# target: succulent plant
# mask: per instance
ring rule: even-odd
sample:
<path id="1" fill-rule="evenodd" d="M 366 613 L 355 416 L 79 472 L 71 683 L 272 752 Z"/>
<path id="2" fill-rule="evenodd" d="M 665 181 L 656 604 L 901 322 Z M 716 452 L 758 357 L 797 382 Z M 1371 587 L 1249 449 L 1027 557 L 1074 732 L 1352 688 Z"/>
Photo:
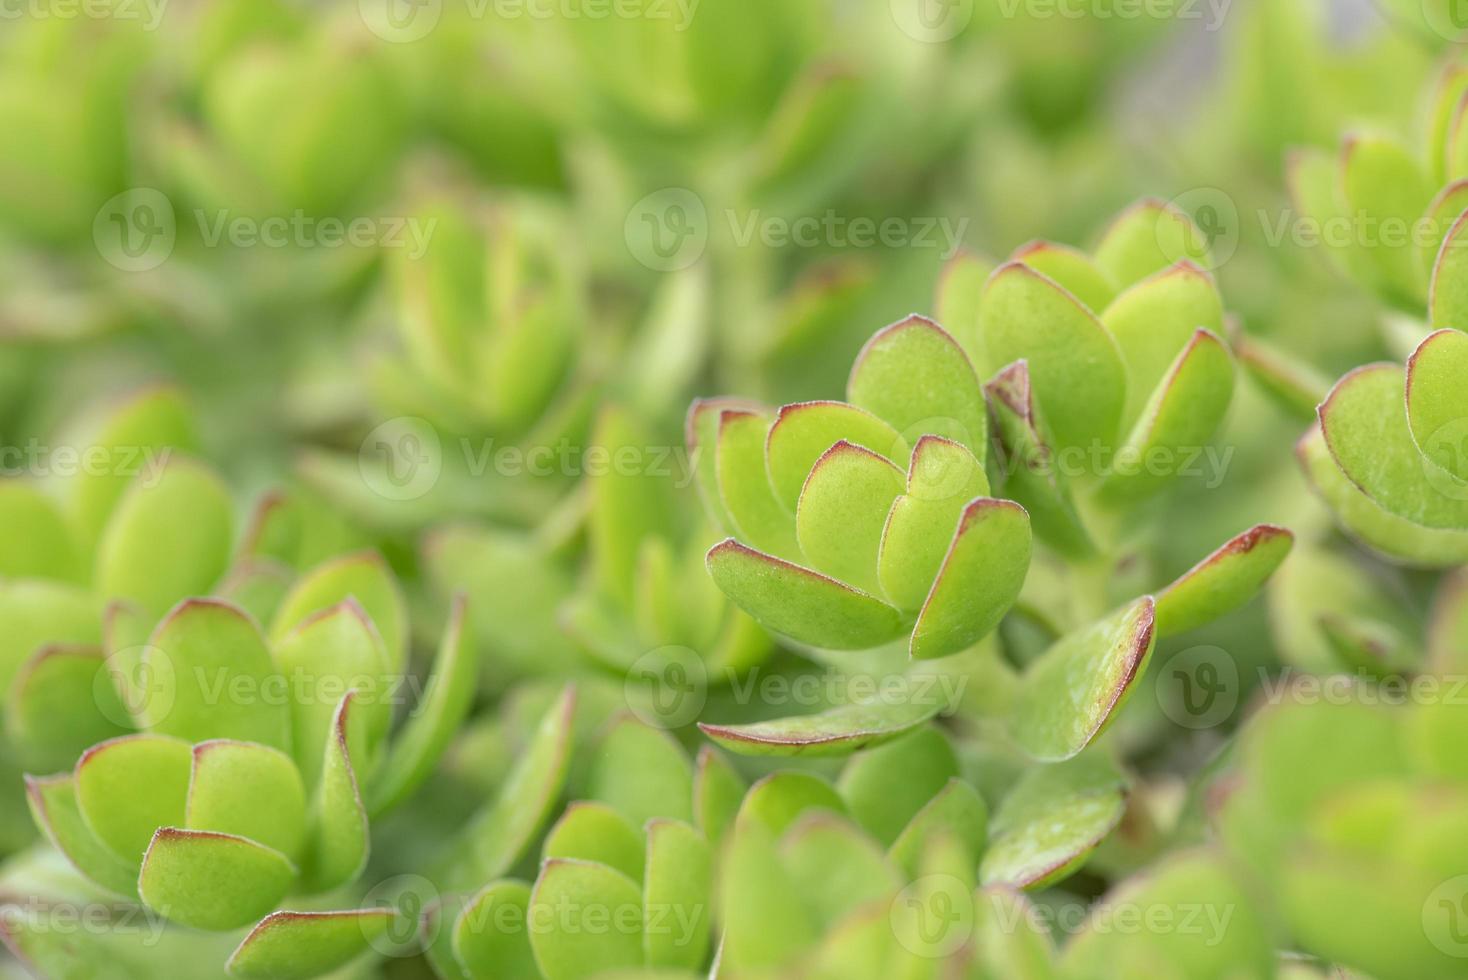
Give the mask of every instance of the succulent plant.
<path id="1" fill-rule="evenodd" d="M 471 705 L 477 666 L 464 630 L 464 605 L 457 604 L 421 698 L 395 738 L 387 738 L 405 670 L 407 619 L 396 585 L 380 563 L 353 557 L 325 564 L 299 580 L 281 602 L 268 636 L 240 607 L 220 599 L 186 599 L 158 624 L 142 647 L 113 654 L 137 659 L 117 671 L 132 690 L 123 692 L 139 731 L 100 742 L 83 753 L 72 772 L 27 780 L 33 815 L 50 841 L 95 883 L 179 924 L 207 930 L 232 930 L 262 920 L 230 959 L 237 975 L 276 975 L 281 957 L 350 960 L 363 951 L 395 915 L 376 908 L 347 912 L 282 912 L 269 916 L 286 896 L 328 892 L 350 883 L 365 865 L 369 847 L 368 820 L 400 802 L 426 777 Z"/>
<path id="2" fill-rule="evenodd" d="M 848 400 L 795 403 L 775 412 L 735 400 L 701 400 L 690 410 L 690 449 L 698 454 L 698 484 L 711 515 L 732 537 L 710 550 L 707 561 L 712 578 L 731 599 L 764 626 L 812 649 L 862 650 L 902 640 L 914 661 L 951 657 L 979 644 L 1018 603 L 1062 626 L 1019 683 L 1009 708 L 1012 732 L 1038 759 L 1069 759 L 1094 739 L 1141 673 L 1157 638 L 1195 628 L 1245 602 L 1276 568 L 1293 541 L 1289 531 L 1262 525 L 1234 538 L 1169 587 L 1115 608 L 1110 596 L 1112 571 L 1137 532 L 1138 508 L 1176 477 L 1187 453 L 1201 454 L 1228 405 L 1235 370 L 1227 345 L 1207 325 L 1221 326 L 1222 308 L 1212 281 L 1198 265 L 1173 256 L 1203 240 L 1187 218 L 1158 204 L 1144 203 L 1126 212 L 1108 231 L 1094 261 L 1076 250 L 1039 242 L 987 277 L 979 259 L 963 255 L 947 270 L 937 305 L 948 322 L 967 326 L 980 364 L 995 377 L 982 385 L 969 354 L 936 323 L 916 315 L 882 330 L 862 349 L 847 383 Z M 922 720 L 921 711 L 871 712 L 851 704 L 814 723 L 809 718 L 738 741 L 753 751 L 800 752 L 815 742 L 852 746 L 852 728 L 894 734 Z M 1048 551 L 1071 562 L 1060 574 L 1080 595 L 1079 616 L 1062 601 L 1064 587 L 1031 577 L 1032 534 Z M 1009 498 L 991 497 L 990 469 Z"/>

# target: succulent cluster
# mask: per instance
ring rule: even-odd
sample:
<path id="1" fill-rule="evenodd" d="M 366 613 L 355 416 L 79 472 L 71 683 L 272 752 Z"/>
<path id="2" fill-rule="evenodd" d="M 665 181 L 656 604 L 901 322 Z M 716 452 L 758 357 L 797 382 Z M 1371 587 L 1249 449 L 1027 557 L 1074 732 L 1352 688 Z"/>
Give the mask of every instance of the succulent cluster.
<path id="1" fill-rule="evenodd" d="M 1450 49 L 1466 38 L 1446 0 L 1382 2 L 1375 34 L 1320 0 L 1229 5 L 1043 4 L 735 0 L 307 5 L 289 0 L 219 0 L 198 4 L 100 2 L 0 12 L 0 392 L 0 975 L 599 980 L 1169 979 L 1452 980 L 1468 971 L 1468 707 L 1468 69 Z M 1200 17 L 1222 55 L 1203 101 L 1167 67 Z M 1426 115 L 1411 137 L 1400 105 L 1425 80 Z M 1362 121 L 1336 153 L 1302 147 Z"/>

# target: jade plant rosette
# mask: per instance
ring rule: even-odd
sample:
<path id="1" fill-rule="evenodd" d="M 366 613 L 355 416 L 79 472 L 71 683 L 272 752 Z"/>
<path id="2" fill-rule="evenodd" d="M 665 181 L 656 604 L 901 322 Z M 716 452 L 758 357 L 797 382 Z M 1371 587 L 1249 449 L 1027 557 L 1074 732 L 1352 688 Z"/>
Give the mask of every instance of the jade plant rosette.
<path id="1" fill-rule="evenodd" d="M 348 961 L 369 948 L 396 919 L 391 909 L 274 912 L 285 898 L 333 891 L 355 880 L 369 853 L 369 819 L 397 805 L 426 778 L 471 704 L 476 667 L 464 630 L 465 604 L 456 603 L 421 699 L 394 735 L 389 734 L 407 656 L 407 613 L 392 574 L 373 556 L 349 556 L 325 563 L 302 577 L 281 600 L 267 633 L 241 607 L 222 599 L 188 599 L 176 606 L 140 644 L 119 652 L 138 661 L 113 672 L 138 732 L 105 740 L 84 752 L 71 772 L 27 779 L 33 815 L 51 842 L 94 882 L 178 924 L 206 930 L 234 930 L 260 920 L 229 961 L 235 976 L 311 975 L 292 961 L 317 964 L 314 973 Z"/>

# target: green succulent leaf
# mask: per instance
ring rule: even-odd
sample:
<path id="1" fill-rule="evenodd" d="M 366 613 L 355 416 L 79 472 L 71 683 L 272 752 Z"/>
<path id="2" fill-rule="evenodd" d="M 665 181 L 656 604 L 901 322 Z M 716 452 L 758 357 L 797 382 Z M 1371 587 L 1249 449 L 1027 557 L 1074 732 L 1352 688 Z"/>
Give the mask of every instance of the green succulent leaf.
<path id="1" fill-rule="evenodd" d="M 647 850 L 643 883 L 643 936 L 644 960 L 649 967 L 696 970 L 703 966 L 709 943 L 713 880 L 713 860 L 708 842 L 700 832 L 683 822 L 657 818 L 647 823 Z"/>
<path id="2" fill-rule="evenodd" d="M 280 674 L 299 688 L 292 690 L 289 707 L 292 750 L 307 787 L 316 787 L 325 761 L 321 749 L 338 722 L 342 697 L 349 691 L 354 692 L 353 720 L 364 725 L 369 738 L 364 751 L 378 743 L 391 719 L 391 684 L 383 642 L 368 615 L 353 597 L 314 613 L 275 642 L 275 661 Z"/>
<path id="3" fill-rule="evenodd" d="M 1468 571 L 1458 570 L 1446 576 L 1440 584 L 1435 596 L 1429 620 L 1428 647 L 1431 668 L 1441 673 L 1468 669 Z"/>
<path id="4" fill-rule="evenodd" d="M 214 739 L 193 746 L 193 765 L 186 809 L 185 829 L 217 832 L 248 838 L 275 850 L 294 861 L 299 859 L 304 841 L 306 822 L 306 793 L 299 773 L 290 757 L 280 750 L 254 743 Z"/>
<path id="5" fill-rule="evenodd" d="M 1257 338 L 1242 333 L 1234 339 L 1234 354 L 1253 381 L 1278 405 L 1295 418 L 1303 422 L 1313 421 L 1316 416 L 1316 408 L 1325 399 L 1331 383 L 1309 364 L 1286 354 Z"/>
<path id="6" fill-rule="evenodd" d="M 640 466 L 630 472 L 625 466 L 611 466 L 589 478 L 588 545 L 596 581 L 601 590 L 628 606 L 633 604 L 639 552 L 645 538 L 665 532 L 671 507 L 671 481 L 654 473 L 652 467 Z M 634 454 L 632 458 L 643 459 L 656 442 L 629 410 L 609 406 L 602 411 L 592 436 L 591 446 L 606 453 L 609 460 L 620 459 L 624 453 Z"/>
<path id="7" fill-rule="evenodd" d="M 139 879 L 139 893 L 145 905 L 168 918 L 194 928 L 221 931 L 239 928 L 273 910 L 296 878 L 296 867 L 280 852 L 244 837 L 208 831 L 194 831 L 164 826 L 156 831 L 146 851 Z"/>
<path id="8" fill-rule="evenodd" d="M 1427 337 L 1414 352 L 1407 365 L 1406 400 L 1409 424 L 1417 446 L 1431 462 L 1465 483 L 1464 492 L 1468 495 L 1468 390 L 1462 382 L 1468 375 L 1468 333 L 1444 328 Z"/>
<path id="9" fill-rule="evenodd" d="M 530 942 L 528 923 L 531 887 L 523 882 L 507 879 L 493 882 L 477 893 L 466 903 L 453 924 L 452 935 L 452 951 L 465 976 L 471 980 L 541 980 L 541 974 L 536 964 Z"/>
<path id="10" fill-rule="evenodd" d="M 692 768 L 680 745 L 666 732 L 646 726 L 627 714 L 613 721 L 600 742 L 588 780 L 587 798 L 606 803 L 622 814 L 634 827 L 642 827 L 650 818 L 665 817 L 687 822 L 692 820 Z"/>
<path id="11" fill-rule="evenodd" d="M 315 771 L 318 777 L 308 783 L 314 790 L 308 815 L 308 830 L 301 869 L 302 884 L 309 891 L 327 891 L 355 878 L 366 864 L 369 850 L 368 815 L 362 800 L 355 764 L 364 754 L 365 726 L 355 692 L 349 692 L 339 701 L 321 741 L 323 760 Z"/>
<path id="12" fill-rule="evenodd" d="M 767 474 L 765 458 L 765 443 L 772 421 L 768 414 L 753 408 L 728 408 L 719 412 L 713 453 L 718 493 L 733 534 L 772 554 L 794 556 L 800 553 L 795 534 L 795 525 L 791 512 L 776 498 Z"/>
<path id="13" fill-rule="evenodd" d="M 47 646 L 40 649 L 23 665 L 6 695 L 5 732 L 15 745 L 35 756 L 67 765 L 92 744 L 128 733 L 127 712 L 114 686 L 105 682 L 105 661 L 100 649 L 92 646 Z"/>
<path id="14" fill-rule="evenodd" d="M 1275 953 L 1269 940 L 1269 925 L 1257 912 L 1257 906 L 1224 857 L 1206 848 L 1173 854 L 1148 871 L 1124 882 L 1103 898 L 1101 908 L 1197 908 L 1210 917 L 1207 926 L 1196 929 L 1147 929 L 1123 937 L 1114 922 L 1107 922 L 1105 911 L 1095 914 L 1066 947 L 1061 958 L 1065 976 L 1102 977 L 1101 965 L 1133 975 L 1151 965 L 1165 966 L 1187 977 L 1266 977 L 1276 975 Z"/>
<path id="15" fill-rule="evenodd" d="M 873 594 L 878 590 L 877 559 L 888 514 L 905 485 L 903 472 L 881 455 L 842 440 L 835 444 L 815 462 L 803 486 L 796 512 L 796 535 L 801 551 L 813 569 Z"/>
<path id="16" fill-rule="evenodd" d="M 694 765 L 693 804 L 695 824 L 712 846 L 716 846 L 723 840 L 725 831 L 735 818 L 747 788 L 745 782 L 724 756 L 711 746 L 705 745 L 700 748 Z"/>
<path id="17" fill-rule="evenodd" d="M 901 739 L 855 755 L 843 770 L 837 787 L 856 822 L 875 837 L 883 846 L 890 846 L 914 817 L 958 772 L 958 760 L 948 739 L 937 729 L 930 726 L 912 733 Z"/>
<path id="18" fill-rule="evenodd" d="M 1368 136 L 1347 139 L 1342 151 L 1342 186 L 1344 200 L 1351 214 L 1377 222 L 1377 227 L 1394 222 L 1410 228 L 1424 213 L 1433 197 L 1432 189 L 1417 163 L 1405 149 L 1388 139 Z M 1409 306 L 1420 303 L 1426 287 L 1420 263 L 1411 241 L 1363 240 L 1352 246 L 1366 254 L 1375 272 L 1373 284 L 1385 294 Z"/>
<path id="19" fill-rule="evenodd" d="M 547 818 L 564 784 L 571 749 L 576 692 L 574 686 L 563 689 L 539 721 L 530 740 L 504 782 L 496 799 L 473 817 L 451 851 L 452 857 L 445 876 L 454 888 L 471 888 L 504 875 L 529 845 Z"/>
<path id="20" fill-rule="evenodd" d="M 1095 315 L 1055 283 L 1022 263 L 1011 263 L 998 269 L 986 286 L 981 316 L 981 337 L 990 363 L 1007 364 L 1024 359 L 1057 449 L 1110 445 L 1116 436 L 1126 395 L 1125 369 L 1119 348 Z"/>
<path id="21" fill-rule="evenodd" d="M 1051 980 L 1058 975 L 1053 943 L 1040 914 L 1021 890 L 1005 885 L 989 885 L 975 892 L 975 949 L 979 964 L 993 976 L 1017 977 L 1026 980 Z"/>
<path id="22" fill-rule="evenodd" d="M 1429 205 L 1424 219 L 1430 229 L 1434 232 L 1433 236 L 1422 243 L 1421 257 L 1424 270 L 1431 276 L 1444 243 L 1448 238 L 1459 218 L 1468 208 L 1468 179 L 1460 179 L 1441 188 Z M 1429 288 L 1429 301 L 1432 296 Z"/>
<path id="23" fill-rule="evenodd" d="M 1204 268 L 1213 268 L 1210 238 L 1183 212 L 1169 203 L 1149 198 L 1137 202 L 1120 214 L 1106 230 L 1095 252 L 1096 264 L 1116 283 L 1123 287 L 1140 281 L 1182 260 L 1189 260 Z"/>
<path id="24" fill-rule="evenodd" d="M 900 612 L 877 598 L 814 571 L 751 549 L 731 539 L 717 545 L 707 554 L 707 566 L 716 584 L 729 598 L 763 627 L 804 643 L 834 649 L 868 649 L 900 637 L 904 626 Z"/>
<path id="25" fill-rule="evenodd" d="M 188 791 L 192 767 L 192 751 L 188 742 L 163 735 L 129 735 L 104 742 L 88 750 L 77 762 L 73 777 L 78 807 L 88 829 L 120 859 L 137 864 L 159 827 L 184 825 Z"/>
<path id="26" fill-rule="evenodd" d="M 1355 370 L 1340 380 L 1320 409 L 1320 422 L 1327 448 L 1345 476 L 1384 510 L 1427 528 L 1460 530 L 1468 527 L 1468 482 L 1461 481 L 1420 455 L 1402 408 L 1404 375 L 1400 366 L 1375 363 Z"/>
<path id="27" fill-rule="evenodd" d="M 758 411 L 758 407 L 742 399 L 730 398 L 696 398 L 691 402 L 685 417 L 684 437 L 686 446 L 694 465 L 695 482 L 702 502 L 716 527 L 726 533 L 735 533 L 731 519 L 725 507 L 718 476 L 717 451 L 724 411 Z M 763 465 L 762 436 L 759 454 L 761 468 Z"/>
<path id="28" fill-rule="evenodd" d="M 1116 294 L 1116 289 L 1106 273 L 1101 270 L 1094 260 L 1083 252 L 1070 246 L 1047 241 L 1035 241 L 1022 246 L 1010 255 L 1010 259 L 1024 264 L 1052 280 L 1067 290 L 1091 310 L 1097 312 L 1104 310 L 1111 304 Z"/>
<path id="29" fill-rule="evenodd" d="M 970 869 L 976 868 L 986 842 L 989 813 L 985 800 L 973 786 L 960 778 L 954 776 L 910 820 L 889 848 L 888 857 L 904 871 L 910 880 L 922 875 L 926 854 L 938 839 L 949 839 L 964 850 L 966 866 Z"/>
<path id="30" fill-rule="evenodd" d="M 906 493 L 895 501 L 887 516 L 878 557 L 877 571 L 882 593 L 898 607 L 914 614 L 922 608 L 954 539 L 955 532 L 967 503 L 989 494 L 988 481 L 981 464 L 964 446 L 940 436 L 924 435 L 914 447 L 906 480 Z"/>
<path id="31" fill-rule="evenodd" d="M 276 911 L 262 919 L 240 943 L 228 960 L 227 969 L 232 976 L 265 980 L 307 980 L 345 967 L 374 948 L 373 944 L 381 939 L 400 917 L 396 910 L 387 907 L 319 912 Z"/>
<path id="32" fill-rule="evenodd" d="M 792 875 L 785 869 L 776 846 L 778 830 L 759 820 L 739 821 L 732 830 L 721 864 L 720 882 L 722 941 L 719 958 L 722 968 L 738 971 L 770 970 L 788 963 L 811 945 L 820 934 L 813 911 L 806 908 Z"/>
<path id="33" fill-rule="evenodd" d="M 1143 597 L 1099 621 L 1057 640 L 1023 676 L 1011 723 L 1016 742 L 1031 756 L 1042 761 L 1062 761 L 1078 754 L 1095 739 L 1125 700 L 1138 679 L 1155 644 L 1155 609 L 1152 597 Z"/>
<path id="34" fill-rule="evenodd" d="M 1086 556 L 1094 551 L 1094 546 L 1076 510 L 1068 480 L 1057 464 L 1049 432 L 1036 401 L 1027 363 L 1022 360 L 1008 366 L 986 385 L 1004 477 L 1003 488 L 1006 494 L 1025 507 L 1036 533 L 1050 545 L 1069 555 Z"/>
<path id="35" fill-rule="evenodd" d="M 0 551 L 0 575 L 7 579 L 34 578 L 76 583 L 85 578 L 78 548 L 71 530 L 57 505 L 35 485 L 16 479 L 0 480 L 0 524 L 8 529 L 7 539 Z"/>
<path id="36" fill-rule="evenodd" d="M 992 263 L 965 249 L 960 249 L 943 265 L 935 291 L 934 307 L 938 321 L 964 347 L 975 367 L 980 370 L 987 370 L 988 366 L 982 359 L 982 344 L 978 342 L 978 335 L 981 303 L 985 284 L 994 271 Z"/>
<path id="37" fill-rule="evenodd" d="M 1197 332 L 1203 329 L 1216 336 L 1223 334 L 1223 303 L 1211 275 L 1192 263 L 1184 260 L 1131 286 L 1101 313 L 1101 321 L 1116 341 L 1126 366 L 1127 401 L 1121 428 L 1128 429 L 1142 416 L 1154 391 L 1172 372 L 1179 353 L 1197 341 Z"/>
<path id="38" fill-rule="evenodd" d="M 199 444 L 190 409 L 179 391 L 169 387 L 155 387 L 140 393 L 118 408 L 82 443 L 96 447 L 113 460 L 138 460 L 146 465 L 167 461 L 170 449 L 193 453 Z M 119 466 L 104 473 L 85 473 L 73 478 L 68 501 L 83 546 L 97 541 L 119 503 L 138 475 L 127 471 L 132 468 Z"/>
<path id="39" fill-rule="evenodd" d="M 886 457 L 895 464 L 906 464 L 909 452 L 908 444 L 897 430 L 866 410 L 845 403 L 832 401 L 813 401 L 782 406 L 768 432 L 765 453 L 769 481 L 777 499 L 791 514 L 796 513 L 800 496 L 808 476 L 818 460 L 833 446 L 843 440 Z"/>
<path id="40" fill-rule="evenodd" d="M 897 874 L 879 847 L 848 820 L 826 811 L 814 811 L 801 816 L 782 836 L 778 845 L 781 860 L 802 898 L 804 906 L 812 911 L 823 928 L 830 928 L 864 905 L 879 902 L 896 893 L 900 885 Z"/>
<path id="41" fill-rule="evenodd" d="M 620 872 L 600 864 L 552 858 L 543 865 L 531 897 L 530 912 L 533 921 L 547 923 L 545 928 L 532 930 L 529 939 L 541 972 L 549 980 L 581 980 L 612 969 L 642 966 L 642 895 L 636 883 Z M 594 929 L 595 921 L 610 924 Z"/>
<path id="42" fill-rule="evenodd" d="M 900 737 L 933 717 L 942 705 L 874 701 L 844 705 L 814 714 L 739 725 L 699 724 L 699 728 L 722 746 L 737 754 L 761 756 L 837 756 L 872 747 Z"/>
<path id="43" fill-rule="evenodd" d="M 159 616 L 183 596 L 207 593 L 225 571 L 232 543 L 232 505 L 226 488 L 215 474 L 191 460 L 173 459 L 154 481 L 136 481 L 119 501 L 97 546 L 95 582 L 98 593 L 106 599 L 131 601 Z"/>
<path id="44" fill-rule="evenodd" d="M 1348 532 L 1364 544 L 1384 554 L 1408 563 L 1439 567 L 1460 564 L 1468 560 L 1468 532 L 1424 527 L 1385 509 L 1346 476 L 1330 451 L 1319 425 L 1314 425 L 1296 445 L 1296 454 L 1312 486 Z"/>
<path id="45" fill-rule="evenodd" d="M 46 777 L 26 777 L 27 800 L 33 820 L 53 846 L 65 856 L 74 867 L 96 883 L 118 895 L 136 897 L 138 860 L 125 860 L 98 838 L 84 822 L 77 799 L 73 774 L 62 774 Z"/>
<path id="46" fill-rule="evenodd" d="M 1468 262 L 1468 223 L 1460 215 L 1451 226 L 1434 258 L 1427 304 L 1427 318 L 1429 326 L 1436 328 L 1468 329 Z"/>
<path id="47" fill-rule="evenodd" d="M 1125 809 L 1124 784 L 1109 762 L 1093 754 L 1050 766 L 1037 767 L 1027 772 L 999 805 L 990 827 L 991 842 L 980 867 L 980 879 L 984 885 L 1001 884 L 1033 890 L 1056 882 L 1076 871 L 1120 821 Z"/>
<path id="48" fill-rule="evenodd" d="M 329 560 L 308 572 L 299 580 L 278 609 L 270 630 L 270 640 L 278 644 L 293 630 L 318 613 L 352 598 L 366 614 L 385 649 L 389 671 L 400 672 L 406 661 L 409 624 L 406 603 L 397 582 L 382 557 L 375 552 L 359 552 Z"/>
<path id="49" fill-rule="evenodd" d="M 276 668 L 258 627 L 239 608 L 217 599 L 190 599 L 177 606 L 155 629 L 140 660 L 148 685 L 135 702 L 134 713 L 141 728 L 194 741 L 215 738 L 239 739 L 287 750 L 291 723 L 288 707 L 270 691 Z"/>
<path id="50" fill-rule="evenodd" d="M 542 851 L 542 859 L 565 858 L 604 864 L 635 880 L 643 878 L 645 844 L 642 834 L 614 808 L 602 803 L 580 801 L 570 804 L 548 833 Z"/>
<path id="51" fill-rule="evenodd" d="M 844 815 L 847 809 L 845 801 L 827 781 L 813 774 L 791 770 L 782 770 L 761 778 L 751 786 L 742 803 L 734 824 L 736 836 L 739 828 L 750 822 L 759 823 L 773 838 L 783 834 L 801 814 L 813 809 L 827 810 Z"/>
<path id="52" fill-rule="evenodd" d="M 914 659 L 934 659 L 958 653 L 983 639 L 996 627 L 1020 594 L 1029 566 L 1031 550 L 1031 534 L 1028 513 L 1013 501 L 981 498 L 970 503 L 961 514 L 951 546 L 914 627 L 909 650 Z"/>
<path id="53" fill-rule="evenodd" d="M 847 384 L 847 401 L 875 415 L 908 436 L 918 433 L 942 435 L 966 446 L 982 464 L 988 444 L 986 407 L 974 369 L 959 344 L 935 322 L 916 314 L 876 332 L 858 354 Z"/>
<path id="54" fill-rule="evenodd" d="M 1100 491 L 1104 500 L 1135 501 L 1156 493 L 1203 447 L 1221 423 L 1233 396 L 1234 368 L 1231 354 L 1221 340 L 1206 330 L 1199 329 L 1177 357 L 1147 403 L 1125 443 L 1118 451 L 1116 464 Z M 1155 466 L 1154 459 L 1166 460 L 1172 471 Z"/>
<path id="55" fill-rule="evenodd" d="M 0 684 L 9 689 L 21 667 L 41 648 L 50 645 L 81 646 L 94 645 L 100 641 L 99 604 L 90 593 L 75 586 L 42 580 L 0 581 L 0 616 L 6 624 L 5 634 L 0 637 Z"/>
<path id="56" fill-rule="evenodd" d="M 472 707 L 478 668 L 468 629 L 467 600 L 462 593 L 453 599 L 450 615 L 422 698 L 394 740 L 381 766 L 375 771 L 369 792 L 369 809 L 376 815 L 405 800 L 430 774 Z"/>
<path id="57" fill-rule="evenodd" d="M 1164 638 L 1202 626 L 1239 607 L 1253 597 L 1289 554 L 1295 537 L 1289 530 L 1262 523 L 1231 539 L 1156 595 L 1156 626 L 1159 638 Z"/>

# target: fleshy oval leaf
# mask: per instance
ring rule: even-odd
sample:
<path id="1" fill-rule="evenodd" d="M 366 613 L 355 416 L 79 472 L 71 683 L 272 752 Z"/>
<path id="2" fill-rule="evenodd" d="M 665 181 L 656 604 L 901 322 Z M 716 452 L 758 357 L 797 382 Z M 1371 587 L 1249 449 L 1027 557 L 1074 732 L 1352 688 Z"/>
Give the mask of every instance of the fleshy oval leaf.
<path id="1" fill-rule="evenodd" d="M 129 735 L 103 742 L 87 751 L 77 762 L 73 776 L 79 810 L 88 829 L 119 858 L 134 864 L 140 861 L 156 830 L 162 826 L 183 826 L 192 766 L 191 745 L 180 739 L 158 735 Z"/>
<path id="2" fill-rule="evenodd" d="M 402 671 L 405 662 L 409 627 L 406 603 L 396 580 L 383 558 L 377 552 L 359 552 L 332 559 L 317 566 L 305 574 L 281 603 L 270 629 L 270 639 L 276 643 L 314 614 L 354 597 L 370 619 L 385 646 L 390 671 Z"/>
<path id="3" fill-rule="evenodd" d="M 198 929 L 221 931 L 243 927 L 274 909 L 296 878 L 296 868 L 284 855 L 264 845 L 239 836 L 206 831 L 193 831 L 161 826 L 147 848 L 139 878 L 139 893 L 144 905 L 167 918 Z"/>
<path id="4" fill-rule="evenodd" d="M 543 865 L 530 900 L 531 921 L 547 923 L 546 927 L 531 929 L 530 940 L 536 961 L 547 980 L 583 980 L 608 970 L 625 969 L 642 966 L 642 896 L 638 885 L 622 873 L 600 864 L 552 858 Z"/>
<path id="5" fill-rule="evenodd" d="M 1143 670 L 1156 641 L 1154 600 L 1144 596 L 1112 614 L 1058 640 L 1022 677 L 1011 723 L 1014 739 L 1025 752 L 1040 761 L 1060 761 L 1074 757 L 1093 741 L 1124 702 Z"/>
<path id="6" fill-rule="evenodd" d="M 767 435 L 765 453 L 769 481 L 777 499 L 790 513 L 795 514 L 801 492 L 813 466 L 832 446 L 843 440 L 870 450 L 900 465 L 906 463 L 909 451 L 907 444 L 899 432 L 871 413 L 850 404 L 832 401 L 813 401 L 786 405 L 781 408 Z"/>
<path id="7" fill-rule="evenodd" d="M 703 964 L 709 943 L 713 880 L 713 860 L 708 842 L 699 831 L 681 821 L 655 819 L 648 822 L 645 868 L 643 878 L 643 942 L 645 962 L 652 968 L 697 970 Z"/>
<path id="8" fill-rule="evenodd" d="M 1028 571 L 1032 544 L 1029 517 L 1023 508 L 1012 501 L 983 497 L 969 504 L 961 514 L 954 538 L 914 627 L 909 648 L 913 659 L 933 659 L 956 654 L 981 640 L 996 627 L 1018 597 Z"/>
<path id="9" fill-rule="evenodd" d="M 1425 338 L 1407 363 L 1406 398 L 1409 424 L 1417 446 L 1430 461 L 1459 480 L 1468 481 L 1468 372 L 1468 333 L 1444 328 Z M 1468 496 L 1468 482 L 1464 482 L 1464 493 Z"/>
<path id="10" fill-rule="evenodd" d="M 792 514 L 775 496 L 767 474 L 765 458 L 765 445 L 772 419 L 762 411 L 747 409 L 725 409 L 718 416 L 715 441 L 710 452 L 715 458 L 717 490 L 729 520 L 731 533 L 769 554 L 799 555 Z"/>
<path id="11" fill-rule="evenodd" d="M 1124 784 L 1109 763 L 1094 756 L 1083 756 L 1058 765 L 1037 767 L 1030 770 L 1000 803 L 990 827 L 991 843 L 980 866 L 980 880 L 985 886 L 999 884 L 1031 890 L 1049 885 L 1074 872 L 1120 821 L 1125 809 Z"/>
<path id="12" fill-rule="evenodd" d="M 878 591 L 877 562 L 885 524 L 893 503 L 906 487 L 903 472 L 881 455 L 843 440 L 835 444 L 814 463 L 802 490 L 796 512 L 796 533 L 801 552 L 812 569 L 871 593 Z"/>
<path id="13" fill-rule="evenodd" d="M 814 571 L 751 549 L 731 539 L 716 545 L 707 556 L 708 569 L 716 584 L 731 600 L 764 627 L 806 644 L 833 649 L 868 649 L 900 637 L 904 624 L 898 610 L 874 597 Z"/>
<path id="14" fill-rule="evenodd" d="M 844 705 L 811 715 L 791 717 L 741 725 L 698 724 L 701 731 L 727 749 L 740 755 L 775 756 L 838 756 L 872 747 L 900 737 L 933 717 L 942 705 L 875 701 Z"/>
<path id="15" fill-rule="evenodd" d="M 402 916 L 397 910 L 389 908 L 366 908 L 340 911 L 276 911 L 262 919 L 241 942 L 227 961 L 227 970 L 232 976 L 262 980 L 306 980 L 341 969 L 372 950 Z"/>
<path id="16" fill-rule="evenodd" d="M 645 846 L 641 833 L 615 809 L 603 803 L 588 801 L 580 801 L 570 804 L 548 833 L 542 851 L 542 859 L 562 858 L 600 863 L 612 868 L 635 880 L 642 878 Z"/>
<path id="17" fill-rule="evenodd" d="M 1034 389 L 1058 449 L 1111 444 L 1116 437 L 1126 395 L 1125 367 L 1118 346 L 1092 312 L 1054 282 L 1022 264 L 1011 263 L 999 268 L 986 286 L 981 317 L 981 335 L 990 363 L 1006 364 L 1026 360 Z"/>
<path id="18" fill-rule="evenodd" d="M 937 433 L 965 445 L 982 463 L 988 447 L 987 414 L 977 376 L 966 354 L 955 339 L 930 319 L 914 315 L 878 331 L 859 352 L 847 383 L 847 401 L 881 418 L 900 433 Z"/>
<path id="19" fill-rule="evenodd" d="M 1289 530 L 1264 523 L 1248 530 L 1225 543 L 1156 595 L 1156 628 L 1160 639 L 1202 626 L 1239 607 L 1253 597 L 1284 560 L 1293 546 L 1294 536 Z"/>
<path id="20" fill-rule="evenodd" d="M 452 950 L 458 966 L 469 980 L 541 980 L 530 943 L 528 924 L 531 887 L 522 881 L 504 878 L 486 885 L 466 903 L 453 923 L 451 936 Z"/>

